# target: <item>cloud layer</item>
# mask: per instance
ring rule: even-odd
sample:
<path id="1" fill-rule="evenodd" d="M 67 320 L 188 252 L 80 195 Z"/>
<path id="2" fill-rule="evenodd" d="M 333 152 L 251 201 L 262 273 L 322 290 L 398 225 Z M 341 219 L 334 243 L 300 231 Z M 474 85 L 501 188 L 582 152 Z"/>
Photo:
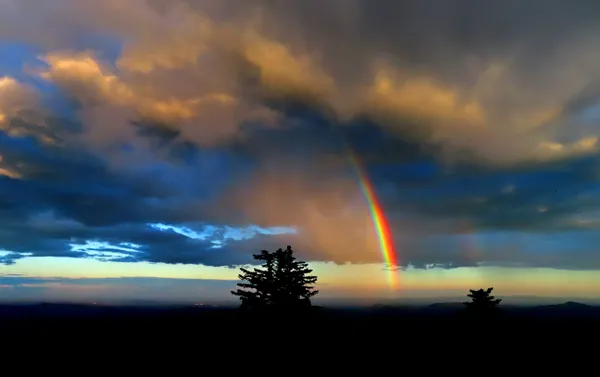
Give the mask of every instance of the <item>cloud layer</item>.
<path id="1" fill-rule="evenodd" d="M 0 77 L 0 249 L 6 250 L 6 263 L 24 256 L 56 256 L 228 266 L 251 262 L 251 252 L 292 243 L 309 260 L 361 263 L 381 261 L 372 221 L 349 157 L 349 148 L 363 161 L 388 214 L 403 265 L 451 267 L 484 264 L 549 265 L 573 268 L 595 268 L 589 243 L 548 248 L 551 263 L 528 248 L 509 243 L 473 257 L 469 250 L 436 240 L 479 232 L 595 232 L 597 228 L 598 141 L 600 57 L 596 1 L 531 1 L 524 5 L 515 1 L 474 2 L 414 1 L 383 2 L 362 0 L 306 1 L 127 0 L 60 0 L 49 4 L 41 0 L 6 0 L 0 4 L 0 38 L 35 49 L 37 60 L 21 62 L 21 75 Z M 270 227 L 294 228 L 294 232 Z"/>

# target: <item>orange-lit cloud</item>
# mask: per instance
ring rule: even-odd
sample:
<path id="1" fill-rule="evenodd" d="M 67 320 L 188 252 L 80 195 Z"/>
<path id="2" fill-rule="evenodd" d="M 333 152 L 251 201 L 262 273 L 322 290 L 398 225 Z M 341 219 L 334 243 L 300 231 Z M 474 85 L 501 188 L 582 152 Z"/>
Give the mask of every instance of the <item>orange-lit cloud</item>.
<path id="1" fill-rule="evenodd" d="M 575 40 L 566 48 L 572 55 L 580 52 L 581 70 L 558 54 L 549 57 L 548 72 L 538 72 L 523 81 L 512 51 L 488 60 L 474 58 L 470 60 L 470 71 L 450 79 L 438 72 L 405 64 L 402 53 L 382 39 L 378 49 L 371 48 L 363 42 L 332 38 L 336 31 L 318 41 L 313 33 L 327 31 L 322 25 L 315 26 L 303 17 L 316 3 L 287 10 L 255 0 L 236 11 L 237 2 L 189 1 L 112 1 L 102 2 L 61 0 L 47 20 L 61 19 L 61 32 L 84 30 L 112 35 L 124 41 L 123 49 L 114 69 L 104 66 L 90 53 L 64 53 L 50 51 L 45 59 L 51 66 L 42 76 L 65 87 L 75 95 L 93 102 L 101 99 L 112 106 L 134 108 L 134 113 L 160 121 L 181 130 L 184 136 L 197 143 L 208 143 L 235 136 L 240 122 L 271 119 L 276 115 L 260 103 L 261 99 L 295 96 L 328 106 L 344 118 L 369 114 L 401 133 L 416 133 L 437 144 L 452 157 L 466 148 L 489 162 L 513 162 L 568 157 L 572 153 L 593 152 L 585 148 L 554 148 L 561 143 L 561 128 L 578 127 L 574 119 L 562 118 L 560 128 L 544 126 L 558 117 L 567 101 L 584 89 L 587 78 L 599 72 L 594 67 L 600 56 L 588 51 L 594 41 L 586 35 Z M 363 16 L 352 11 L 360 8 L 362 1 L 355 0 L 343 4 L 335 2 L 327 5 L 324 11 L 339 10 L 330 23 L 346 30 L 348 38 L 355 38 Z M 415 17 L 431 17 L 424 9 L 415 8 Z M 383 53 L 395 56 L 381 65 Z M 442 45 L 432 43 L 428 49 L 444 49 Z M 12 2 L 12 12 L 20 11 L 20 6 Z M 342 55 L 334 51 L 344 45 Z M 563 72 L 559 77 L 553 76 L 560 68 Z M 594 135 L 581 136 L 585 141 Z M 437 66 L 443 64 L 432 57 Z"/>
<path id="2" fill-rule="evenodd" d="M 12 132 L 17 132 L 9 126 L 9 120 L 14 117 L 23 116 L 22 112 L 34 108 L 37 100 L 35 91 L 31 88 L 19 82 L 13 78 L 4 76 L 5 77 L 0 77 L 0 128 Z"/>
<path id="3" fill-rule="evenodd" d="M 293 244 L 307 256 L 314 260 L 333 261 L 339 263 L 380 261 L 382 257 L 379 250 L 379 243 L 367 203 L 353 179 L 320 181 L 318 176 L 296 172 L 273 171 L 268 169 L 250 182 L 241 189 L 234 189 L 230 195 L 224 195 L 223 200 L 214 204 L 221 211 L 238 213 L 238 220 L 274 226 L 278 225 L 299 226 L 298 236 L 293 238 Z"/>

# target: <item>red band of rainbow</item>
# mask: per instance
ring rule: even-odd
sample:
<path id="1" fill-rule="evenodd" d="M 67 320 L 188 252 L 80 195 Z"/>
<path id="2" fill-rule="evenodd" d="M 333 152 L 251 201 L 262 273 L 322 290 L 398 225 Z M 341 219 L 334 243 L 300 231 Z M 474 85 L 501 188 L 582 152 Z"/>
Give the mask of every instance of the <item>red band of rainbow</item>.
<path id="1" fill-rule="evenodd" d="M 368 203 L 372 219 L 375 227 L 382 256 L 388 272 L 388 281 L 391 289 L 395 290 L 399 288 L 399 282 L 397 268 L 399 266 L 391 232 L 390 227 L 380 202 L 379 201 L 374 187 L 358 157 L 350 148 L 348 148 L 351 161 L 356 170 L 363 193 Z"/>

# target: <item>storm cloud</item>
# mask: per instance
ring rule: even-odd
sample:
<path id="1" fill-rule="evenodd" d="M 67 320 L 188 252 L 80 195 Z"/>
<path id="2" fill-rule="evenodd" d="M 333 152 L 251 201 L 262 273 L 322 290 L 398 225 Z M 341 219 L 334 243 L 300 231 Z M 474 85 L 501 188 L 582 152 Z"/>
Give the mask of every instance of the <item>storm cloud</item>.
<path id="1" fill-rule="evenodd" d="M 101 2 L 89 0 L 6 0 L 0 4 L 0 38 L 34 51 L 0 77 L 0 248 L 7 251 L 1 261 L 10 263 L 21 257 L 55 256 L 133 262 L 139 261 L 233 266 L 252 262 L 252 252 L 293 244 L 305 259 L 343 263 L 381 262 L 377 235 L 350 154 L 357 156 L 377 191 L 391 226 L 401 265 L 421 268 L 511 264 L 563 268 L 599 268 L 593 241 L 598 228 L 598 122 L 600 118 L 600 26 L 596 21 L 600 6 L 596 1 L 411 1 L 343 0 L 321 1 L 111 0 Z M 488 233 L 495 244 L 474 255 L 460 242 L 475 233 Z M 538 251 L 506 234 L 548 235 L 551 246 L 539 242 Z M 583 242 L 566 243 L 563 233 Z"/>

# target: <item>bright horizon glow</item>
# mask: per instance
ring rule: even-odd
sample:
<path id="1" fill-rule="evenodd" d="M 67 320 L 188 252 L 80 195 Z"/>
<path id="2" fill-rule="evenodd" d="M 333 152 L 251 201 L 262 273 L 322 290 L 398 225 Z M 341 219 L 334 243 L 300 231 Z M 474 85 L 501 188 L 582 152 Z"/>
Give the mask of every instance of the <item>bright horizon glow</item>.
<path id="1" fill-rule="evenodd" d="M 503 267 L 468 267 L 452 269 L 433 268 L 429 269 L 407 268 L 403 273 L 402 291 L 394 293 L 389 291 L 389 280 L 381 273 L 381 264 L 353 265 L 336 265 L 332 263 L 310 262 L 311 267 L 319 278 L 317 286 L 321 291 L 319 300 L 325 301 L 335 298 L 355 300 L 401 299 L 457 297 L 465 295 L 468 289 L 494 287 L 497 297 L 512 296 L 565 297 L 597 299 L 600 286 L 600 276 L 594 271 L 567 270 Z M 48 257 L 44 258 L 26 258 L 19 260 L 13 266 L 0 266 L 0 276 L 32 277 L 42 279 L 66 279 L 60 283 L 53 282 L 28 287 L 49 289 L 58 297 L 71 297 L 77 292 L 76 299 L 85 302 L 88 296 L 92 297 L 100 291 L 108 298 L 116 292 L 123 293 L 130 292 L 129 298 L 146 298 L 158 293 L 183 300 L 231 300 L 228 290 L 229 285 L 233 287 L 237 279 L 238 270 L 222 267 L 212 267 L 192 265 L 177 265 L 144 263 L 106 262 L 89 259 L 81 259 Z M 157 282 L 133 289 L 131 281 L 127 283 L 130 290 L 121 292 L 120 279 L 146 278 Z M 223 281 L 225 288 L 204 287 L 206 281 Z M 177 282 L 193 286 L 182 292 L 176 290 Z M 2 286 L 9 293 L 12 287 Z M 351 283 L 347 276 L 353 276 Z M 99 279 L 108 281 L 95 282 Z"/>

